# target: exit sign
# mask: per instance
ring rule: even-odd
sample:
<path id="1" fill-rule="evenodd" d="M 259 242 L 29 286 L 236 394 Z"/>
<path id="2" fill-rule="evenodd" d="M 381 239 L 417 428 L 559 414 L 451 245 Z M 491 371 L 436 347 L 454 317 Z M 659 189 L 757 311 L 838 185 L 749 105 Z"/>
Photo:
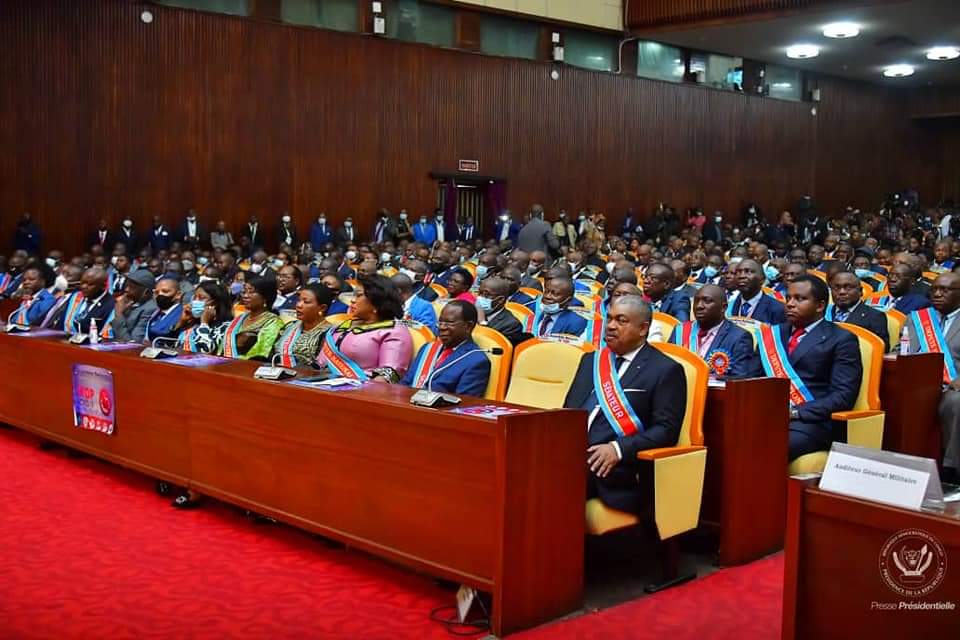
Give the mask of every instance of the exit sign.
<path id="1" fill-rule="evenodd" d="M 469 160 L 459 159 L 459 171 L 464 172 L 479 172 L 479 160 Z"/>

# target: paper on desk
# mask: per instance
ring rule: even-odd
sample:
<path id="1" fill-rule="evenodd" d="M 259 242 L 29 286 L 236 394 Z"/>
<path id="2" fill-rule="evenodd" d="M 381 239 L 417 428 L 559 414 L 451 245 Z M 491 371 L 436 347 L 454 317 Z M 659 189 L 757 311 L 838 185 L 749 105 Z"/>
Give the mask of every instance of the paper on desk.
<path id="1" fill-rule="evenodd" d="M 525 413 L 522 409 L 492 405 L 481 405 L 483 406 L 461 407 L 451 409 L 449 413 L 454 413 L 490 419 L 495 419 L 501 415 L 507 415 Z"/>
<path id="2" fill-rule="evenodd" d="M 288 383 L 293 385 L 330 391 L 351 390 L 360 388 L 364 385 L 364 381 L 343 377 L 338 377 L 320 381 L 314 381 L 294 379 L 289 380 Z"/>
<path id="3" fill-rule="evenodd" d="M 711 376 L 708 381 L 708 387 L 717 388 L 725 388 L 726 384 L 725 380 L 716 379 Z"/>

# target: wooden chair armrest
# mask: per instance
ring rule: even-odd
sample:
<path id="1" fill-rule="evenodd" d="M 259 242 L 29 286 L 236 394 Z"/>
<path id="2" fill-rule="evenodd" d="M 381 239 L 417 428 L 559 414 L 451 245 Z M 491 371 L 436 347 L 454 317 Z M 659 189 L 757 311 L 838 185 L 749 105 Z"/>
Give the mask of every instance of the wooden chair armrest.
<path id="1" fill-rule="evenodd" d="M 848 411 L 834 412 L 831 416 L 832 419 L 838 421 L 848 421 L 853 419 L 871 417 L 885 414 L 884 410 L 862 410 L 860 411 Z"/>
<path id="2" fill-rule="evenodd" d="M 638 460 L 653 460 L 686 454 L 706 449 L 704 446 L 692 446 L 683 446 L 659 448 L 639 451 L 637 455 Z"/>

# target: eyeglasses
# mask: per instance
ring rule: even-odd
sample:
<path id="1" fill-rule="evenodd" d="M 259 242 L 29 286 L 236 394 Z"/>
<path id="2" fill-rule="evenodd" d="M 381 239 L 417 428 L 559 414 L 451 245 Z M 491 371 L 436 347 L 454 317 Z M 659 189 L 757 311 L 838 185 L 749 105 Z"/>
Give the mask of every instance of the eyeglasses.
<path id="1" fill-rule="evenodd" d="M 438 326 L 453 327 L 465 321 L 462 320 L 450 321 L 440 320 L 438 322 Z"/>

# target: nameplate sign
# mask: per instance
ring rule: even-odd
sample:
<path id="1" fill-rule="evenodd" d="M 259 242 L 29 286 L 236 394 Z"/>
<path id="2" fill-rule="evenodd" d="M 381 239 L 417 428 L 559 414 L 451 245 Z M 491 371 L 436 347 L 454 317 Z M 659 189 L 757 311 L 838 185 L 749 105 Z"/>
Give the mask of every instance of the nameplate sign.
<path id="1" fill-rule="evenodd" d="M 928 491 L 932 476 L 930 472 L 876 459 L 876 455 L 885 452 L 873 451 L 869 457 L 860 455 L 855 451 L 842 452 L 835 447 L 830 452 L 820 484 L 821 489 L 840 494 L 913 510 L 920 510 Z M 939 485 L 939 477 L 934 477 L 935 482 Z M 843 448 L 857 449 L 852 447 Z"/>

